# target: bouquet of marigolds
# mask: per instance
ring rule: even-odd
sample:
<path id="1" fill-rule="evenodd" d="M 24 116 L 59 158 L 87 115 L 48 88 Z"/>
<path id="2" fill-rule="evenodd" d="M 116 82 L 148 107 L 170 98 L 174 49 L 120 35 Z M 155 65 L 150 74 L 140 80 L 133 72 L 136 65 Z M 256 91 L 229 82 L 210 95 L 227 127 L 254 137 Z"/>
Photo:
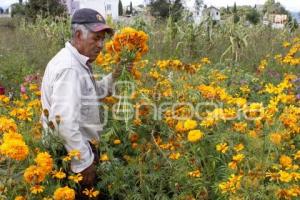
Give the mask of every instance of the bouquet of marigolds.
<path id="1" fill-rule="evenodd" d="M 148 39 L 148 35 L 144 32 L 129 27 L 125 27 L 119 32 L 115 34 L 111 41 L 106 43 L 106 48 L 107 52 L 117 65 L 121 65 L 122 71 L 115 88 L 118 96 L 119 100 L 116 112 L 118 116 L 125 121 L 127 131 L 131 120 L 134 113 L 132 104 L 130 104 L 129 99 L 133 92 L 134 88 L 134 78 L 139 78 L 140 73 L 138 70 L 137 62 L 140 61 L 143 55 L 148 52 L 148 44 L 147 46 Z M 128 72 L 128 66 L 131 66 L 131 70 Z"/>

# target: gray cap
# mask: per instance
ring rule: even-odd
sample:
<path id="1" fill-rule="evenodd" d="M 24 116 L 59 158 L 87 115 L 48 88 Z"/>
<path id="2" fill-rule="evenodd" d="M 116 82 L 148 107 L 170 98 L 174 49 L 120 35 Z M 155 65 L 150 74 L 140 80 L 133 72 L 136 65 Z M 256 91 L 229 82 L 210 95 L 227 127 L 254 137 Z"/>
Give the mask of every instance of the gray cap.
<path id="1" fill-rule="evenodd" d="M 86 26 L 87 26 L 87 28 L 94 32 L 104 31 L 110 34 L 114 34 L 112 33 L 114 32 L 112 28 L 106 24 L 106 22 L 104 18 L 100 13 L 95 10 L 87 8 L 76 10 L 72 17 L 71 22 L 71 24 L 82 24 Z"/>

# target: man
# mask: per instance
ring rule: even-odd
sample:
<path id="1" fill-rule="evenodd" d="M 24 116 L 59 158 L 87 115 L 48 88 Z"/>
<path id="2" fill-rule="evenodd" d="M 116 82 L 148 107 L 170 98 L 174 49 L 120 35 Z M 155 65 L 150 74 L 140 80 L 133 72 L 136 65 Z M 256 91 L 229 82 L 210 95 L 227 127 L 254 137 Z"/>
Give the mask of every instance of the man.
<path id="1" fill-rule="evenodd" d="M 99 99 L 108 95 L 112 89 L 113 81 L 120 76 L 121 69 L 118 67 L 110 74 L 106 76 L 99 82 L 94 79 L 91 64 L 97 57 L 103 47 L 105 36 L 107 34 L 112 34 L 113 30 L 106 24 L 104 18 L 97 11 L 90 9 L 80 9 L 74 13 L 71 20 L 72 26 L 72 37 L 71 41 L 66 43 L 65 47 L 56 54 L 48 64 L 44 74 L 41 88 L 42 92 L 41 100 L 43 109 L 48 110 L 49 116 L 42 116 L 43 126 L 46 127 L 48 120 L 54 122 L 56 116 L 60 116 L 61 122 L 55 125 L 58 130 L 59 134 L 65 141 L 65 147 L 67 151 L 76 150 L 80 150 L 80 159 L 73 159 L 71 162 L 71 170 L 75 173 L 81 173 L 83 177 L 81 184 L 82 189 L 94 187 L 96 180 L 96 174 L 95 163 L 97 155 L 93 153 L 94 148 L 90 141 L 99 140 L 99 133 L 103 130 L 100 122 L 99 105 Z M 77 196 L 77 199 L 85 199 L 81 196 Z"/>

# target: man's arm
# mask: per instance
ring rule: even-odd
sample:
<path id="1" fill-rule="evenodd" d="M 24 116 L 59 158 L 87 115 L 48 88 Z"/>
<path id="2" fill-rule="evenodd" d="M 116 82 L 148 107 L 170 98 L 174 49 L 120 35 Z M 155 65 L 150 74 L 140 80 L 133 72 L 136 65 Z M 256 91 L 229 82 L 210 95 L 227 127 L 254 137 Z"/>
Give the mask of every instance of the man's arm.
<path id="1" fill-rule="evenodd" d="M 61 116 L 61 121 L 58 130 L 59 130 L 59 134 L 65 141 L 65 146 L 68 152 L 75 149 L 80 151 L 80 159 L 73 159 L 71 162 L 71 168 L 73 172 L 78 173 L 86 169 L 93 164 L 94 156 L 88 142 L 83 138 L 82 134 L 79 129 L 79 125 L 81 105 L 81 93 L 80 78 L 77 72 L 73 69 L 67 68 L 69 69 L 64 69 L 54 81 L 53 84 L 53 92 L 51 97 L 50 120 L 55 121 L 55 116 Z"/>

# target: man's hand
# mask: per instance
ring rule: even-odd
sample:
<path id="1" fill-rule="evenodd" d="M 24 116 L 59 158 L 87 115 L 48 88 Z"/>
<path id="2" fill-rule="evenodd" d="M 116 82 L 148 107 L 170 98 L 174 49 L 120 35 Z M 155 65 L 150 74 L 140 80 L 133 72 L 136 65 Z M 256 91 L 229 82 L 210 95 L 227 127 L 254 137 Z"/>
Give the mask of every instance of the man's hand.
<path id="1" fill-rule="evenodd" d="M 84 186 L 85 186 L 89 187 L 87 186 L 93 187 L 96 183 L 96 168 L 94 163 L 91 165 L 83 171 L 81 173 L 83 177 L 83 180 L 79 183 Z"/>
<path id="2" fill-rule="evenodd" d="M 123 67 L 121 66 L 123 65 L 117 65 L 114 69 L 112 73 L 113 80 L 117 80 L 121 75 Z M 128 72 L 132 72 L 131 71 L 133 67 L 133 65 L 131 64 L 126 67 L 126 68 Z"/>

